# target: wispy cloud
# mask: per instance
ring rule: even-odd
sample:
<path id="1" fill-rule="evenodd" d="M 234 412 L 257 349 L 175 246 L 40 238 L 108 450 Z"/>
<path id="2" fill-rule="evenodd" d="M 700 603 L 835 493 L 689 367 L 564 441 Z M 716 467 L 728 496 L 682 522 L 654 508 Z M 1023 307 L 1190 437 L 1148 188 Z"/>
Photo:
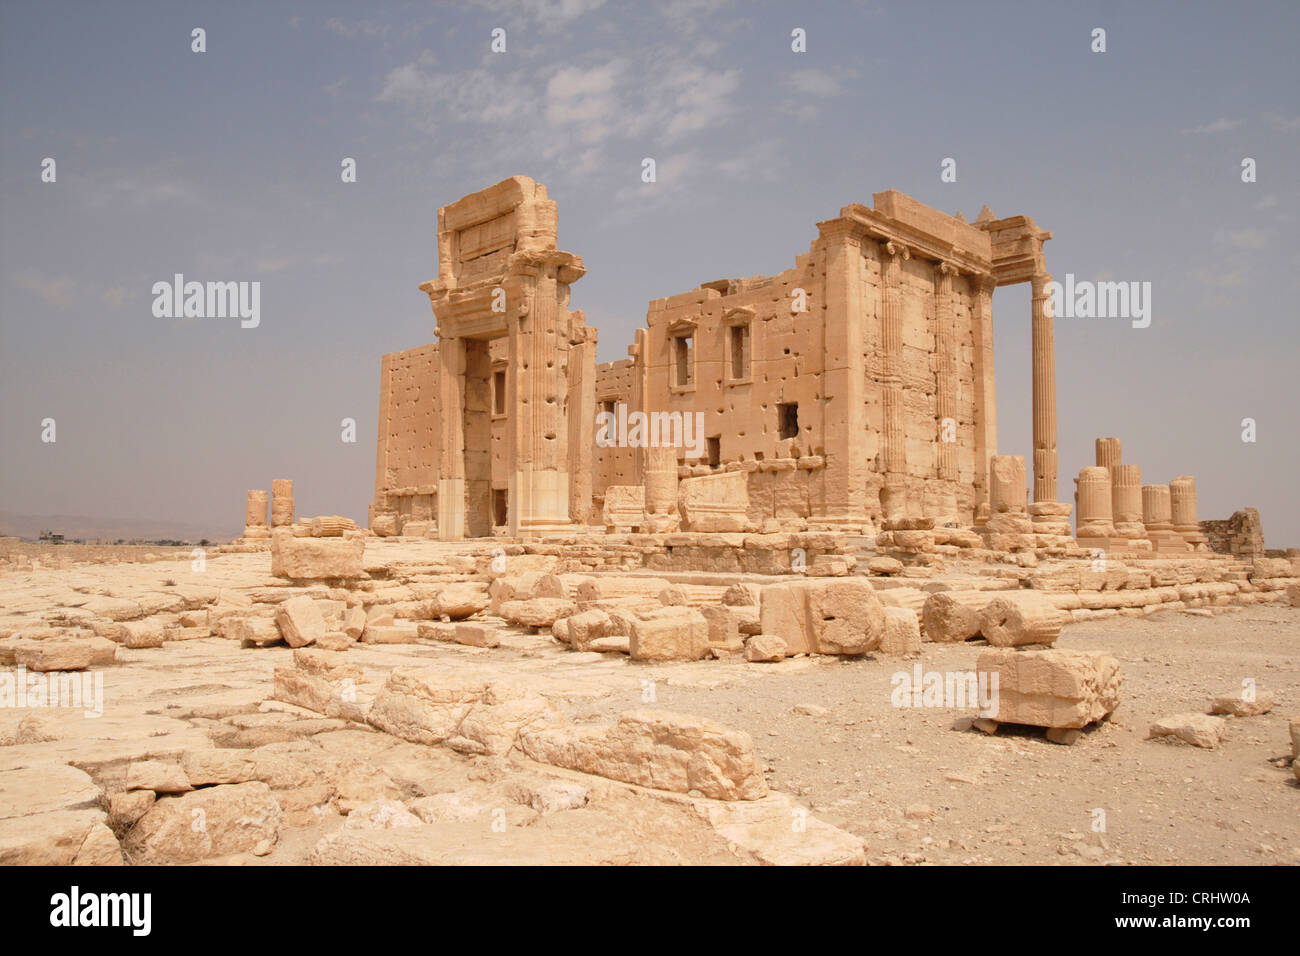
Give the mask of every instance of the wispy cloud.
<path id="1" fill-rule="evenodd" d="M 1230 131 L 1241 126 L 1243 121 L 1239 119 L 1220 118 L 1205 124 L 1182 130 L 1186 134 L 1216 134 Z"/>
<path id="2" fill-rule="evenodd" d="M 1254 227 L 1249 227 L 1241 230 L 1228 230 L 1225 236 L 1222 232 L 1215 238 L 1237 249 L 1259 250 L 1265 248 L 1268 244 L 1266 232 Z"/>
<path id="3" fill-rule="evenodd" d="M 1265 123 L 1275 130 L 1279 131 L 1288 132 L 1300 130 L 1300 116 L 1292 117 L 1283 116 L 1279 114 L 1271 112 L 1266 112 L 1261 116 Z"/>
<path id="4" fill-rule="evenodd" d="M 325 28 L 338 35 L 350 39 L 358 36 L 373 37 L 383 37 L 389 32 L 390 24 L 366 20 L 350 21 L 335 17 L 326 21 Z"/>
<path id="5" fill-rule="evenodd" d="M 34 295 L 48 305 L 60 308 L 67 308 L 76 304 L 77 300 L 75 280 L 71 277 L 51 276 L 32 268 L 27 268 L 11 276 L 12 281 L 21 288 Z"/>

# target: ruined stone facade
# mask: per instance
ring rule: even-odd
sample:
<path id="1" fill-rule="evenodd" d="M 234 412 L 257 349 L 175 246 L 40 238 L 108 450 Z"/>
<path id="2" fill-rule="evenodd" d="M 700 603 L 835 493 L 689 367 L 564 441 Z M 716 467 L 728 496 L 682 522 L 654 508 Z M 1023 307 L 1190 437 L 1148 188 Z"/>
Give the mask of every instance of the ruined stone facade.
<path id="1" fill-rule="evenodd" d="M 383 357 L 375 500 L 371 508 L 372 528 L 379 516 L 395 516 L 401 533 L 433 534 L 445 539 L 488 536 L 499 526 L 514 536 L 535 535 L 585 522 L 591 503 L 590 483 L 593 442 L 583 423 L 592 419 L 596 335 L 579 312 L 568 310 L 569 287 L 585 273 L 580 257 L 558 250 L 556 238 L 557 211 L 543 186 L 518 176 L 438 210 L 439 274 L 419 287 L 428 294 L 437 320 L 437 343 Z"/>
<path id="2" fill-rule="evenodd" d="M 570 285 L 584 274 L 581 258 L 557 250 L 555 205 L 532 180 L 516 176 L 439 210 L 439 278 L 423 285 L 438 318 L 436 343 L 383 357 L 373 526 L 450 539 L 500 533 L 524 537 L 601 523 L 608 489 L 644 485 L 645 530 L 678 530 L 677 506 L 654 505 L 665 466 L 684 478 L 743 471 L 748 501 L 740 504 L 751 531 L 774 526 L 871 532 L 893 518 L 932 517 L 937 525 L 970 526 L 987 514 L 990 460 L 997 452 L 991 300 L 996 285 L 1033 282 L 1034 499 L 1055 520 L 1070 506 L 1056 504 L 1056 426 L 1052 319 L 1042 245 L 1051 236 L 1024 216 L 996 219 L 986 208 L 975 223 L 939 212 L 893 190 L 875 194 L 873 208 L 854 203 L 817 226 L 818 235 L 790 269 L 777 275 L 715 281 L 651 303 L 626 360 L 595 366 L 595 333 L 568 304 Z M 598 414 L 667 413 L 691 439 L 664 450 L 596 441 Z"/>

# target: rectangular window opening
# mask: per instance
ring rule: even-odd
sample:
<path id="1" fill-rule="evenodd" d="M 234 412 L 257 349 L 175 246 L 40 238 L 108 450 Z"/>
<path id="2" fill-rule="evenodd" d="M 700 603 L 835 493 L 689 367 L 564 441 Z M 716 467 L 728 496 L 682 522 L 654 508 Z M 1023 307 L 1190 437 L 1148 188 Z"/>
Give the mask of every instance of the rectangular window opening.
<path id="1" fill-rule="evenodd" d="M 799 432 L 798 415 L 798 403 L 781 403 L 777 405 L 779 439 L 786 439 L 796 438 Z"/>

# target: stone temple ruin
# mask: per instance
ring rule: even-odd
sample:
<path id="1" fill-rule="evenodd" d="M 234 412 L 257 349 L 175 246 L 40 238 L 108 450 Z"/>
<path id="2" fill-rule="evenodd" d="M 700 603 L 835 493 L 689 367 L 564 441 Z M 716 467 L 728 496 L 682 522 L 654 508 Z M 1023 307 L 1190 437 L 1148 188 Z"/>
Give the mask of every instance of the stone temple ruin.
<path id="1" fill-rule="evenodd" d="M 247 493 L 243 537 L 207 556 L 167 566 L 49 569 L 0 557 L 0 661 L 38 677 L 114 670 L 112 708 L 104 722 L 32 717 L 0 707 L 0 864 L 240 861 L 347 863 L 580 862 L 864 863 L 870 852 L 856 819 L 834 826 L 808 814 L 769 778 L 803 795 L 786 765 L 844 743 L 831 788 L 886 840 L 935 815 L 927 804 L 890 808 L 889 799 L 958 753 L 973 767 L 1024 756 L 984 749 L 980 732 L 938 741 L 895 700 L 887 682 L 917 672 L 911 696 L 960 712 L 953 729 L 994 733 L 1005 724 L 1065 746 L 1102 731 L 1107 748 L 1128 743 L 1111 714 L 1184 686 L 1147 670 L 1148 655 L 1056 644 L 1073 623 L 1152 616 L 1196 622 L 1245 605 L 1300 605 L 1300 551 L 1266 551 L 1259 514 L 1248 508 L 1223 521 L 1200 521 L 1192 476 L 1149 485 L 1114 437 L 1100 438 L 1070 500 L 1058 488 L 1052 308 L 1043 245 L 1052 236 L 1027 217 L 948 216 L 893 191 L 841 209 L 784 274 L 716 281 L 652 302 L 625 360 L 596 364 L 596 332 L 569 303 L 583 260 L 557 248 L 557 207 L 534 181 L 515 176 L 438 211 L 438 277 L 423 284 L 437 320 L 435 342 L 382 358 L 375 492 L 366 529 L 343 516 L 298 517 L 290 479 Z M 991 298 L 995 286 L 1032 283 L 1033 459 L 997 454 Z M 1251 683 L 1200 710 L 1142 722 L 1150 738 L 1216 749 L 1232 717 L 1266 722 L 1274 694 Z M 1129 754 L 1099 748 L 1072 772 L 1130 773 Z M 697 717 L 645 696 L 659 679 L 709 712 Z M 794 706 L 775 711 L 763 709 L 793 686 L 820 696 Z M 873 862 L 927 862 L 916 848 L 870 856 Z M 952 769 L 942 801 L 975 778 Z M 1291 767 L 1300 744 L 1300 717 L 1289 722 Z M 921 661 L 946 669 L 938 686 L 923 676 Z M 969 828 L 948 844 L 968 859 Z M 1027 783 L 1055 775 L 1033 767 Z"/>
<path id="2" fill-rule="evenodd" d="M 695 290 L 652 301 L 624 361 L 595 364 L 596 332 L 570 304 L 570 288 L 585 272 L 580 256 L 558 251 L 556 205 L 538 183 L 516 176 L 438 210 L 439 278 L 422 284 L 437 318 L 437 342 L 383 357 L 375 489 L 369 524 L 374 534 L 454 540 L 499 536 L 523 541 L 595 533 L 763 533 L 817 531 L 872 535 L 912 563 L 924 563 L 931 544 L 1064 554 L 1076 547 L 1178 553 L 1205 548 L 1197 520 L 1194 478 L 1142 487 L 1138 465 L 1120 464 L 1119 439 L 1098 439 L 1097 466 L 1081 472 L 1074 503 L 1059 501 L 1053 319 L 1043 245 L 1052 236 L 1024 215 L 998 219 L 986 207 L 974 223 L 936 211 L 894 190 L 875 195 L 873 208 L 854 203 L 817 226 L 818 236 L 786 273 L 704 283 Z M 997 453 L 992 300 L 994 287 L 1025 282 L 1032 284 L 1033 496 L 1027 500 L 1025 462 Z"/>

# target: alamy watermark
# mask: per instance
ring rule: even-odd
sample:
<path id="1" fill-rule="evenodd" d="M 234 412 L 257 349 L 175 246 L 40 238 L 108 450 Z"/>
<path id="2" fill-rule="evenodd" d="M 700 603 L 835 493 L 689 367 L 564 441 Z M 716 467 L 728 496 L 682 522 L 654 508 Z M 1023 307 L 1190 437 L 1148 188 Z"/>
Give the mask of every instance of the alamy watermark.
<path id="1" fill-rule="evenodd" d="M 260 281 L 243 281 L 211 282 L 185 281 L 183 274 L 176 273 L 172 282 L 160 281 L 153 284 L 151 292 L 154 296 L 152 311 L 156 318 L 241 318 L 241 328 L 256 328 L 260 323 Z"/>
<path id="2" fill-rule="evenodd" d="M 14 671 L 0 671 L 0 708 L 82 708 L 85 717 L 97 718 L 103 715 L 103 671 L 74 671 L 28 672 L 25 666 L 19 665 Z"/>
<path id="3" fill-rule="evenodd" d="M 912 672 L 898 671 L 891 676 L 891 704 L 898 708 L 977 708 L 981 717 L 996 718 L 998 711 L 998 696 L 999 676 L 996 671 L 923 671 L 920 663 L 916 663 Z"/>
<path id="4" fill-rule="evenodd" d="M 1064 284 L 1053 280 L 1049 284 L 1053 315 L 1060 318 L 1120 318 L 1132 320 L 1132 328 L 1147 328 L 1151 322 L 1151 282 L 1123 282 L 1076 280 L 1072 273 L 1067 273 Z"/>
<path id="5" fill-rule="evenodd" d="M 625 404 L 619 403 L 613 411 L 603 410 L 596 415 L 596 444 L 601 448 L 616 447 L 678 447 L 688 449 L 687 457 L 700 458 L 705 454 L 704 413 L 656 412 L 629 411 Z"/>

